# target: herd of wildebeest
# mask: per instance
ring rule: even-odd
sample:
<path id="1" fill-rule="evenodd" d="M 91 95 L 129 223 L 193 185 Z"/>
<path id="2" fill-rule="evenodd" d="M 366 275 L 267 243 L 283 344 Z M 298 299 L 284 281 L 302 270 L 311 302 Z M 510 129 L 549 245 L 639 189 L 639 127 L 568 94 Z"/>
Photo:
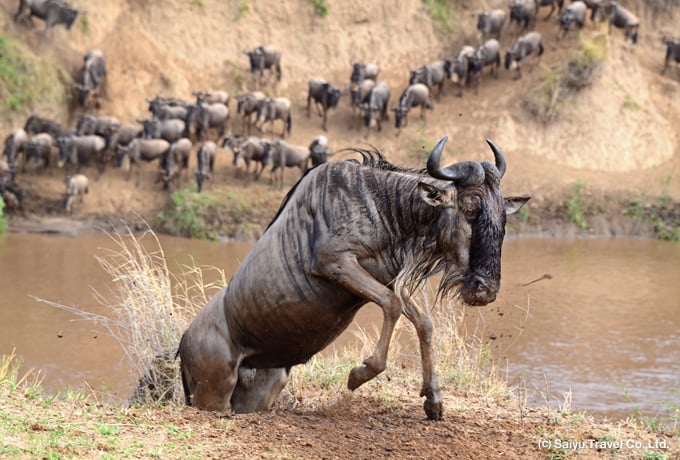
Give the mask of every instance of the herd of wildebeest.
<path id="1" fill-rule="evenodd" d="M 53 154 L 57 157 L 57 165 L 66 171 L 64 207 L 70 211 L 73 200 L 87 192 L 90 180 L 79 171 L 82 165 L 97 165 L 96 180 L 110 163 L 120 167 L 127 157 L 130 164 L 128 180 L 134 168 L 138 186 L 142 162 L 159 162 L 158 182 L 167 190 L 188 174 L 191 154 L 196 151 L 195 173 L 197 190 L 201 191 L 205 180 L 211 177 L 218 148 L 228 148 L 234 153 L 233 164 L 238 165 L 240 157 L 249 174 L 251 162 L 255 165 L 254 178 L 259 178 L 267 165 L 271 166 L 271 182 L 282 186 L 284 167 L 298 167 L 301 172 L 326 161 L 330 152 L 328 139 L 324 136 L 315 137 L 309 145 L 294 145 L 283 140 L 292 130 L 292 101 L 285 97 L 271 97 L 258 89 L 235 97 L 236 116 L 232 116 L 231 97 L 226 91 L 193 91 L 191 101 L 170 97 L 147 98 L 149 117 L 124 123 L 112 116 L 81 113 L 74 128 L 33 113 L 23 126 L 7 135 L 0 165 L 0 192 L 10 207 L 21 207 L 24 193 L 16 180 L 17 173 L 51 167 Z M 348 84 L 338 87 L 320 77 L 309 80 L 306 107 L 308 118 L 313 107 L 322 119 L 321 129 L 326 130 L 329 110 L 336 109 L 343 94 L 348 94 L 353 118 L 364 123 L 367 138 L 372 127 L 380 131 L 393 111 L 397 136 L 406 125 L 409 111 L 419 107 L 421 119 L 444 92 L 447 85 L 455 85 L 460 98 L 466 88 L 473 88 L 478 95 L 483 71 L 488 66 L 496 79 L 502 63 L 501 33 L 508 28 L 515 39 L 505 50 L 504 67 L 520 79 L 522 63 L 532 54 L 537 61 L 544 52 L 543 37 L 534 28 L 541 7 L 550 7 L 546 20 L 556 11 L 560 37 L 567 36 L 571 30 L 583 27 L 589 19 L 594 25 L 607 19 L 610 27 L 621 28 L 633 44 L 637 44 L 640 20 L 631 12 L 614 0 L 578 0 L 564 6 L 564 0 L 510 0 L 508 9 L 495 9 L 476 13 L 480 38 L 477 46 L 465 45 L 455 55 L 436 60 L 410 71 L 409 80 L 396 105 L 390 108 L 391 86 L 378 78 L 381 69 L 370 63 L 353 63 Z M 101 108 L 100 93 L 106 84 L 106 59 L 101 49 L 87 51 L 73 86 L 73 98 L 84 112 L 95 112 Z M 32 16 L 45 21 L 45 36 L 51 27 L 62 23 L 69 30 L 80 11 L 61 0 L 21 0 L 14 18 L 15 22 L 32 22 Z M 258 88 L 271 87 L 282 79 L 281 52 L 274 46 L 259 46 L 246 52 L 253 80 Z M 680 62 L 680 37 L 664 37 L 666 52 L 662 73 L 674 62 Z M 263 137 L 267 127 L 272 134 L 280 123 L 280 140 L 250 135 L 254 126 Z"/>

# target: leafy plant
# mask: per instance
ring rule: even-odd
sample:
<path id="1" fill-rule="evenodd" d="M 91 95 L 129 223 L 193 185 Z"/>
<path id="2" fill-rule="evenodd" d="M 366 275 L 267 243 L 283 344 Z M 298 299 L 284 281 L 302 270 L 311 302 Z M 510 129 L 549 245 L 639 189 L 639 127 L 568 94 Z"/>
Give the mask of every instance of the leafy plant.
<path id="1" fill-rule="evenodd" d="M 248 4 L 247 0 L 242 0 L 240 4 L 239 3 L 239 8 L 236 20 L 238 21 L 239 20 L 245 16 L 250 10 L 249 4 Z"/>
<path id="2" fill-rule="evenodd" d="M 212 196 L 205 194 L 200 194 L 190 189 L 186 188 L 172 193 L 169 206 L 166 210 L 158 214 L 158 222 L 161 227 L 172 234 L 178 235 L 190 238 L 207 239 L 217 239 L 214 229 L 205 221 L 204 214 L 208 207 L 216 201 Z"/>
<path id="3" fill-rule="evenodd" d="M 195 7 L 203 8 L 204 6 L 204 1 L 202 0 L 191 0 L 192 7 L 193 6 L 197 6 Z"/>
<path id="4" fill-rule="evenodd" d="M 444 34 L 448 34 L 454 31 L 456 23 L 454 12 L 454 8 L 451 0 L 423 0 L 423 3 L 432 19 L 435 27 L 438 31 Z"/>
<path id="5" fill-rule="evenodd" d="M 584 184 L 581 182 L 576 182 L 572 188 L 572 193 L 566 202 L 567 208 L 567 214 L 568 220 L 574 223 L 584 230 L 588 228 L 588 226 L 583 213 L 581 198 L 581 194 Z"/>
<path id="6" fill-rule="evenodd" d="M 317 14 L 323 18 L 327 17 L 329 13 L 329 9 L 326 3 L 326 0 L 308 0 L 309 2 L 313 7 L 316 13 Z"/>

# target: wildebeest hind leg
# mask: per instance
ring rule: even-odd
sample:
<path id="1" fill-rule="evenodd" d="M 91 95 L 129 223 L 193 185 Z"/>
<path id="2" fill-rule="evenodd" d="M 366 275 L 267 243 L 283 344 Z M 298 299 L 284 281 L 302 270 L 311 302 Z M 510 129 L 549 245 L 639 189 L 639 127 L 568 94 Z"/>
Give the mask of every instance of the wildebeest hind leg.
<path id="1" fill-rule="evenodd" d="M 232 410 L 236 413 L 248 413 L 265 410 L 271 407 L 287 383 L 290 368 L 253 369 L 241 366 L 238 371 L 238 380 L 231 397 L 231 404 Z"/>

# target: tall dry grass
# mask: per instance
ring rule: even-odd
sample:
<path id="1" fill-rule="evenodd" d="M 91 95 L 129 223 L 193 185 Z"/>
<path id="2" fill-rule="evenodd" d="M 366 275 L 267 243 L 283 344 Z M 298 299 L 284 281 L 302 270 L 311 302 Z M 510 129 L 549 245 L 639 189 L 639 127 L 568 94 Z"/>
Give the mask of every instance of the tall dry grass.
<path id="1" fill-rule="evenodd" d="M 151 230 L 135 235 L 129 227 L 125 232 L 108 234 L 114 244 L 113 249 L 102 249 L 102 253 L 95 256 L 100 265 L 111 277 L 111 285 L 108 292 L 93 291 L 94 298 L 110 313 L 106 315 L 97 314 L 43 299 L 35 299 L 55 307 L 68 311 L 105 329 L 120 345 L 132 366 L 132 370 L 138 382 L 134 392 L 130 399 L 131 403 L 183 402 L 183 394 L 175 354 L 182 334 L 198 311 L 216 291 L 227 284 L 223 270 L 213 267 L 183 266 L 180 275 L 173 275 L 168 268 L 166 257 L 156 234 Z M 206 283 L 205 276 L 207 270 L 218 272 L 217 281 Z"/>

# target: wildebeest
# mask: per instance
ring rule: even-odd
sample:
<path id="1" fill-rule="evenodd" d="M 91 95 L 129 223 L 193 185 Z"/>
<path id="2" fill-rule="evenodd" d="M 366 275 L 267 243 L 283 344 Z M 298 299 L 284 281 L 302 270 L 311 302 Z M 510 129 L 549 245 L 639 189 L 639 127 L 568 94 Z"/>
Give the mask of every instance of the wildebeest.
<path id="1" fill-rule="evenodd" d="M 488 66 L 492 66 L 492 74 L 496 78 L 498 78 L 498 70 L 501 64 L 500 49 L 500 43 L 495 39 L 489 39 L 477 48 L 470 62 L 470 67 L 469 74 L 471 78 L 475 80 L 476 84 L 475 88 L 476 94 L 479 94 L 479 90 L 481 78 L 481 73 L 484 67 Z"/>
<path id="2" fill-rule="evenodd" d="M 361 114 L 362 110 L 362 105 L 366 102 L 371 90 L 376 84 L 375 80 L 371 79 L 364 79 L 358 83 L 351 86 L 350 91 L 350 100 L 352 108 L 352 113 L 353 117 L 355 116 L 357 108 Z"/>
<path id="3" fill-rule="evenodd" d="M 220 138 L 224 135 L 229 132 L 230 111 L 228 106 L 222 102 L 210 103 L 199 102 L 199 103 L 189 106 L 186 120 L 187 132 L 194 126 L 197 139 L 203 140 L 207 139 L 208 131 L 212 128 L 217 130 L 217 137 Z"/>
<path id="4" fill-rule="evenodd" d="M 311 162 L 311 167 L 315 167 L 326 162 L 330 154 L 328 140 L 325 136 L 322 135 L 315 137 L 309 147 L 310 154 L 309 159 Z"/>
<path id="5" fill-rule="evenodd" d="M 167 141 L 163 139 L 141 139 L 135 138 L 126 146 L 118 145 L 116 151 L 116 163 L 117 167 L 121 168 L 124 158 L 127 156 L 130 162 L 130 168 L 126 177 L 126 181 L 130 179 L 133 165 L 136 167 L 136 174 L 137 178 L 136 185 L 138 187 L 140 183 L 141 161 L 150 162 L 162 158 L 169 153 L 171 144 Z"/>
<path id="6" fill-rule="evenodd" d="M 382 131 L 382 121 L 388 121 L 388 107 L 390 96 L 390 87 L 386 82 L 382 81 L 376 84 L 371 90 L 367 98 L 367 100 L 362 106 L 364 113 L 364 122 L 366 129 L 365 137 L 367 138 L 369 134 L 372 122 L 375 119 L 378 131 Z"/>
<path id="7" fill-rule="evenodd" d="M 68 136 L 75 134 L 75 130 L 71 128 L 66 127 L 55 121 L 35 115 L 30 115 L 23 127 L 27 134 L 31 134 L 48 133 L 54 138 Z"/>
<path id="8" fill-rule="evenodd" d="M 120 122 L 116 117 L 110 116 L 98 116 L 90 114 L 83 114 L 79 116 L 76 125 L 76 135 L 96 134 L 105 137 L 113 131 L 117 130 L 120 126 Z"/>
<path id="9" fill-rule="evenodd" d="M 519 33 L 530 28 L 535 24 L 537 11 L 538 8 L 534 0 L 511 0 L 510 7 L 509 24 L 515 23 Z"/>
<path id="10" fill-rule="evenodd" d="M 253 123 L 253 113 L 256 117 L 259 108 L 264 102 L 266 98 L 265 94 L 259 91 L 255 91 L 239 96 L 237 99 L 237 113 L 242 116 L 242 132 L 245 133 L 250 134 L 251 126 Z"/>
<path id="11" fill-rule="evenodd" d="M 290 100 L 284 97 L 279 97 L 273 98 L 267 97 L 258 108 L 256 120 L 260 125 L 260 130 L 263 134 L 265 130 L 265 124 L 269 122 L 272 133 L 274 130 L 274 121 L 279 120 L 283 121 L 283 127 L 280 136 L 283 138 L 287 132 L 289 136 L 292 128 L 292 106 Z"/>
<path id="12" fill-rule="evenodd" d="M 25 148 L 25 158 L 24 165 L 40 163 L 45 168 L 49 167 L 52 149 L 54 141 L 51 135 L 47 133 L 39 133 L 29 138 Z"/>
<path id="13" fill-rule="evenodd" d="M 163 181 L 163 190 L 169 190 L 173 181 L 180 181 L 183 172 L 188 170 L 189 159 L 193 145 L 190 139 L 186 138 L 181 138 L 171 144 L 169 151 L 161 160 L 159 177 L 159 181 Z"/>
<path id="14" fill-rule="evenodd" d="M 352 63 L 352 72 L 350 76 L 350 84 L 357 84 L 366 79 L 376 81 L 379 73 L 379 68 L 377 65 L 370 63 L 367 64 L 363 63 Z"/>
<path id="15" fill-rule="evenodd" d="M 305 172 L 310 154 L 309 148 L 290 144 L 282 140 L 274 140 L 276 141 L 267 142 L 265 148 L 265 157 L 267 155 L 272 166 L 271 171 L 271 182 L 273 186 L 278 182 L 279 189 L 283 187 L 283 181 L 284 169 L 287 167 L 296 167 L 300 169 L 301 175 Z M 278 180 L 276 173 L 279 169 Z"/>
<path id="16" fill-rule="evenodd" d="M 604 0 L 583 0 L 587 8 L 591 10 L 590 20 L 594 23 L 599 20 L 600 22 L 603 18 L 602 11 L 604 4 Z"/>
<path id="17" fill-rule="evenodd" d="M 230 96 L 227 92 L 223 91 L 196 91 L 191 93 L 196 99 L 196 103 L 201 103 L 201 102 L 210 104 L 217 103 L 221 103 L 229 106 Z"/>
<path id="18" fill-rule="evenodd" d="M 446 137 L 435 146 L 427 162 L 427 170 L 406 170 L 390 164 L 377 152 L 363 151 L 364 165 L 348 161 L 327 163 L 311 170 L 291 189 L 278 213 L 224 289 L 217 293 L 198 314 L 180 340 L 178 352 L 186 403 L 202 410 L 248 412 L 267 410 L 285 386 L 291 367 L 306 362 L 348 328 L 359 308 L 372 301 L 383 310 L 383 325 L 374 353 L 349 373 L 348 386 L 352 391 L 384 371 L 394 327 L 402 314 L 414 325 L 420 344 L 423 380 L 420 395 L 425 397 L 424 409 L 429 419 L 438 420 L 443 416 L 443 405 L 432 353 L 432 320 L 412 299 L 431 275 L 441 274 L 437 300 L 457 292 L 467 305 L 482 306 L 494 302 L 500 287 L 502 246 L 507 215 L 517 211 L 530 197 L 503 197 L 499 187 L 507 165 L 502 151 L 489 140 L 496 163 L 465 161 L 442 168 L 439 163 Z"/>
<path id="19" fill-rule="evenodd" d="M 67 177 L 64 182 L 66 187 L 64 205 L 65 210 L 70 213 L 72 210 L 72 204 L 77 197 L 82 204 L 84 196 L 89 192 L 88 179 L 84 174 L 77 174 L 72 176 Z"/>
<path id="20" fill-rule="evenodd" d="M 481 40 L 485 40 L 489 38 L 493 38 L 500 40 L 501 32 L 506 20 L 506 12 L 501 9 L 490 10 L 484 11 L 478 14 L 477 30 L 480 32 Z"/>
<path id="21" fill-rule="evenodd" d="M 123 123 L 117 126 L 113 125 L 109 126 L 103 136 L 107 141 L 107 148 L 115 152 L 116 147 L 119 145 L 127 146 L 133 139 L 143 137 L 144 131 L 143 125 L 139 124 Z"/>
<path id="22" fill-rule="evenodd" d="M 455 57 L 445 58 L 445 65 L 444 69 L 448 78 L 458 86 L 459 90 L 458 96 L 463 97 L 463 89 L 468 85 L 469 79 L 470 62 L 474 56 L 475 50 L 472 46 L 464 45 Z"/>
<path id="23" fill-rule="evenodd" d="M 174 98 L 163 98 L 157 96 L 153 99 L 146 99 L 149 104 L 148 109 L 154 118 L 161 120 L 174 119 L 179 119 L 186 122 L 190 104 L 188 102 Z"/>
<path id="24" fill-rule="evenodd" d="M 310 110 L 311 102 L 313 101 L 319 115 L 323 118 L 322 125 L 322 130 L 327 131 L 327 110 L 336 108 L 339 102 L 341 94 L 341 90 L 339 88 L 335 88 L 332 84 L 320 78 L 315 78 L 310 80 L 308 84 L 307 109 L 307 117 L 310 117 Z"/>
<path id="25" fill-rule="evenodd" d="M 545 6 L 550 6 L 550 11 L 545 18 L 545 20 L 549 19 L 557 7 L 558 15 L 563 8 L 564 0 L 534 0 L 536 4 L 536 13 L 538 13 L 539 8 Z"/>
<path id="26" fill-rule="evenodd" d="M 92 49 L 84 57 L 83 67 L 80 69 L 77 81 L 74 84 L 79 105 L 84 108 L 88 108 L 92 105 L 99 107 L 99 100 L 101 88 L 106 77 L 106 63 L 104 55 L 102 51 L 98 49 Z"/>
<path id="27" fill-rule="evenodd" d="M 661 41 L 666 45 L 666 53 L 664 62 L 664 66 L 661 72 L 662 76 L 664 74 L 671 63 L 671 61 L 675 61 L 676 63 L 680 63 L 680 38 L 675 38 L 664 36 Z"/>
<path id="28" fill-rule="evenodd" d="M 144 132 L 144 137 L 147 139 L 163 139 L 171 143 L 176 141 L 183 137 L 187 137 L 188 133 L 185 122 L 179 119 L 169 119 L 161 120 L 154 118 L 146 120 L 137 120 L 138 123 L 142 124 Z"/>
<path id="29" fill-rule="evenodd" d="M 244 139 L 239 137 L 225 138 L 222 144 L 222 147 L 228 146 L 232 151 L 233 155 L 233 166 L 237 166 L 239 158 L 242 158 L 246 166 L 246 174 L 250 174 L 250 166 L 251 162 L 256 163 L 254 173 L 256 181 L 264 170 L 269 158 L 269 151 L 266 146 L 267 142 L 260 138 L 251 136 Z"/>
<path id="30" fill-rule="evenodd" d="M 614 0 L 609 0 L 604 6 L 604 14 L 608 19 L 608 31 L 610 34 L 612 25 L 618 28 L 624 29 L 626 39 L 630 38 L 633 45 L 637 44 L 640 21 L 634 14 Z"/>
<path id="31" fill-rule="evenodd" d="M 50 28 L 56 25 L 63 24 L 68 31 L 71 28 L 79 13 L 78 9 L 72 7 L 63 0 L 20 0 L 19 7 L 17 12 L 14 17 L 15 22 L 19 20 L 20 16 L 28 9 L 28 19 L 32 24 L 32 17 L 34 16 L 45 21 L 45 35 Z"/>
<path id="32" fill-rule="evenodd" d="M 103 137 L 96 135 L 89 135 L 79 136 L 73 135 L 66 137 L 59 137 L 55 139 L 55 143 L 59 149 L 59 156 L 58 165 L 61 169 L 67 163 L 73 167 L 76 173 L 79 172 L 81 165 L 90 163 L 96 160 L 98 167 L 98 173 L 95 180 L 98 180 L 104 170 L 108 159 L 106 155 L 106 142 Z"/>
<path id="33" fill-rule="evenodd" d="M 561 36 L 564 38 L 573 27 L 582 28 L 585 22 L 587 7 L 583 1 L 578 0 L 573 2 L 569 5 L 559 14 L 558 19 L 562 33 Z"/>
<path id="34" fill-rule="evenodd" d="M 413 70 L 410 70 L 409 85 L 421 83 L 426 85 L 432 93 L 434 86 L 438 87 L 437 98 L 438 100 L 444 92 L 445 77 L 446 75 L 445 68 L 445 60 L 437 60 Z"/>
<path id="35" fill-rule="evenodd" d="M 282 75 L 281 62 L 281 54 L 279 50 L 273 46 L 269 45 L 265 46 L 259 46 L 249 51 L 243 51 L 249 57 L 250 67 L 250 71 L 253 76 L 259 75 L 259 79 L 261 83 L 265 70 L 269 70 L 271 74 L 276 76 L 276 81 L 281 81 Z"/>
<path id="36" fill-rule="evenodd" d="M 3 154 L 6 157 L 9 168 L 14 171 L 17 167 L 17 159 L 20 154 L 25 153 L 25 149 L 28 142 L 28 136 L 25 130 L 20 128 L 9 134 L 5 139 Z"/>
<path id="37" fill-rule="evenodd" d="M 4 201 L 8 208 L 18 208 L 22 207 L 24 198 L 24 191 L 16 184 L 15 179 L 16 171 L 14 171 L 4 159 L 0 159 L 0 196 Z"/>
<path id="38" fill-rule="evenodd" d="M 402 127 L 407 126 L 408 120 L 407 116 L 411 108 L 420 106 L 421 110 L 420 115 L 421 119 L 425 120 L 425 110 L 433 108 L 431 101 L 430 92 L 429 88 L 423 84 L 418 83 L 409 86 L 403 91 L 399 99 L 398 105 L 390 110 L 395 111 L 395 126 L 397 129 L 396 135 L 398 136 Z"/>
<path id="39" fill-rule="evenodd" d="M 207 141 L 202 144 L 197 153 L 197 168 L 196 172 L 197 190 L 198 194 L 202 192 L 203 183 L 205 179 L 211 179 L 214 168 L 214 164 L 217 146 L 213 141 Z"/>
<path id="40" fill-rule="evenodd" d="M 521 78 L 521 64 L 530 54 L 535 54 L 537 63 L 543 53 L 544 49 L 542 42 L 542 38 L 540 32 L 533 31 L 521 36 L 517 40 L 507 52 L 505 58 L 505 69 L 510 70 L 513 66 L 516 70 L 516 78 Z"/>

